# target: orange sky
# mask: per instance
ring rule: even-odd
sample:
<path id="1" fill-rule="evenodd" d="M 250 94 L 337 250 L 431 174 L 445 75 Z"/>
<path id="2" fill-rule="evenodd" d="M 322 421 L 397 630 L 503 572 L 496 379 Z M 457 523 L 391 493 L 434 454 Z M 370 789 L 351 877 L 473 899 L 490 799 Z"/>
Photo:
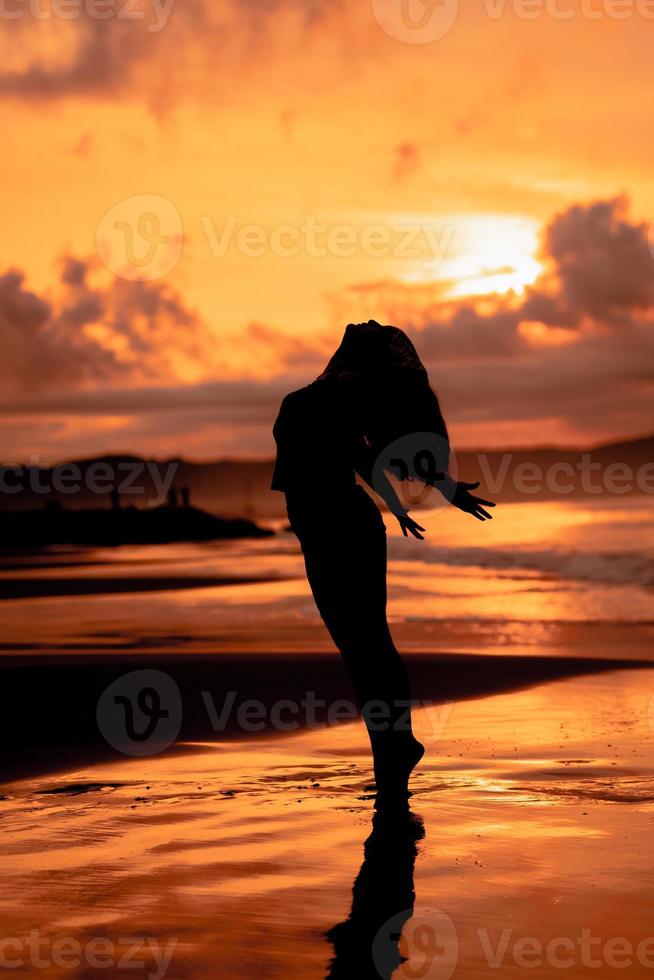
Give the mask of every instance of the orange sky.
<path id="1" fill-rule="evenodd" d="M 469 1 L 429 5 L 409 0 L 414 27 L 403 26 L 401 0 L 370 0 L 359 5 L 306 1 L 210 3 L 206 0 L 114 3 L 99 20 L 92 0 L 68 0 L 69 20 L 43 0 L 8 1 L 0 75 L 0 116 L 6 149 L 0 161 L 5 234 L 0 247 L 0 324 L 5 352 L 2 402 L 5 461 L 58 458 L 107 450 L 209 457 L 270 453 L 270 427 L 281 393 L 314 377 L 349 319 L 375 318 L 407 328 L 427 361 L 458 446 L 591 441 L 650 430 L 654 395 L 653 349 L 654 265 L 647 234 L 654 207 L 650 78 L 654 4 L 625 0 Z"/>

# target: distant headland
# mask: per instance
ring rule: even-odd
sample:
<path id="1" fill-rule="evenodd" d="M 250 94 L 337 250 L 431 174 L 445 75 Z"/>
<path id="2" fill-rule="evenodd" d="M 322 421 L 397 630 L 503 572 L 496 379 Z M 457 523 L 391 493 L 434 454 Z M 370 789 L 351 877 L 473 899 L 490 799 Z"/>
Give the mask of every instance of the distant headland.
<path id="1" fill-rule="evenodd" d="M 247 519 L 218 517 L 192 506 L 161 506 L 140 509 L 131 505 L 126 507 L 67 509 L 57 502 L 50 502 L 40 509 L 15 512 L 0 511 L 0 539 L 3 548 L 39 547 L 57 544 L 69 544 L 93 546 L 106 546 L 126 544 L 152 544 L 191 541 L 266 537 L 274 533 Z"/>
<path id="2" fill-rule="evenodd" d="M 103 525 L 127 529 L 131 519 L 127 512 L 137 507 L 139 516 L 147 510 L 149 518 L 138 517 L 143 529 L 147 520 L 154 528 L 159 520 L 190 530 L 193 521 L 208 531 L 212 514 L 254 522 L 262 518 L 284 518 L 284 495 L 270 490 L 273 459 L 223 459 L 198 463 L 184 459 L 154 460 L 128 455 L 101 455 L 94 458 L 49 465 L 0 463 L 0 512 L 40 511 L 58 505 L 66 511 L 85 509 L 106 513 L 118 504 L 123 516 L 101 521 Z M 527 502 L 533 500 L 595 499 L 605 496 L 654 495 L 654 434 L 641 437 L 582 448 L 549 446 L 482 450 L 455 450 L 451 463 L 458 480 L 481 481 L 480 493 L 499 502 Z M 182 512 L 190 507 L 191 501 L 205 512 L 203 522 Z M 11 523 L 4 519 L 1 524 L 9 529 Z M 71 528 L 75 518 L 68 518 Z"/>

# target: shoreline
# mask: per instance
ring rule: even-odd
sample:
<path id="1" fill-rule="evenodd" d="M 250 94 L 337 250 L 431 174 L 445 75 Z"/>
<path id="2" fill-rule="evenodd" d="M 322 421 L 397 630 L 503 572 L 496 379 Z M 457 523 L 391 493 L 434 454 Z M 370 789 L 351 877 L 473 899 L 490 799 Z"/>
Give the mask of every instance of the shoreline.
<path id="1" fill-rule="evenodd" d="M 164 685 L 172 683 L 180 707 L 179 730 L 168 752 L 176 753 L 193 742 L 250 744 L 259 739 L 278 741 L 302 731 L 340 727 L 358 716 L 349 677 L 338 654 L 172 654 L 100 653 L 90 654 L 16 656 L 0 656 L 0 680 L 7 703 L 0 723 L 0 744 L 14 748 L 0 750 L 0 785 L 21 778 L 65 771 L 66 767 L 118 761 L 126 756 L 109 744 L 98 727 L 97 706 L 107 688 L 132 671 L 161 671 Z M 618 671 L 650 670 L 654 664 L 631 659 L 440 653 L 403 654 L 409 672 L 414 700 L 419 707 L 451 705 L 536 688 L 549 682 Z M 349 704 L 349 713 L 335 706 Z"/>

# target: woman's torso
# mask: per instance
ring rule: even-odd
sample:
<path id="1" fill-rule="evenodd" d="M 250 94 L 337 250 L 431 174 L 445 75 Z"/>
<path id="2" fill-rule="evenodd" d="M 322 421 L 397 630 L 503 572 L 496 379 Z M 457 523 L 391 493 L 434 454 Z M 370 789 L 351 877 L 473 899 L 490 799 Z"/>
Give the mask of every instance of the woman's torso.
<path id="1" fill-rule="evenodd" d="M 359 403 L 353 392 L 333 379 L 321 379 L 286 396 L 281 406 L 273 431 L 277 448 L 277 455 L 271 488 L 285 492 L 289 501 L 312 497 L 319 498 L 350 493 L 356 486 L 355 467 L 357 459 L 365 449 L 365 438 Z"/>

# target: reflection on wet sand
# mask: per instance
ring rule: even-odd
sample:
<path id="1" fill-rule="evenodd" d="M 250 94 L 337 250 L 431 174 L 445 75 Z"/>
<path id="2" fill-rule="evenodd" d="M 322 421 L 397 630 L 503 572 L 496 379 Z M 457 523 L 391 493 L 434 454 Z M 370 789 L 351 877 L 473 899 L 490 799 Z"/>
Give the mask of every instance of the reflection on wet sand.
<path id="1" fill-rule="evenodd" d="M 565 978 L 579 980 L 589 975 L 576 941 L 590 930 L 604 952 L 614 937 L 624 937 L 635 950 L 652 936 L 651 909 L 654 869 L 650 856 L 654 791 L 652 670 L 640 669 L 571 676 L 455 704 L 440 727 L 432 727 L 428 711 L 416 712 L 416 731 L 428 750 L 414 777 L 411 806 L 424 822 L 425 838 L 396 830 L 373 815 L 369 746 L 360 722 L 278 738 L 186 746 L 186 752 L 78 767 L 2 786 L 0 804 L 1 916 L 5 936 L 26 937 L 35 929 L 49 950 L 57 940 L 104 938 L 119 947 L 121 937 L 143 936 L 161 950 L 175 948 L 165 978 L 282 977 L 287 980 L 359 979 L 370 966 L 396 967 L 396 976 L 432 975 L 460 980 L 520 980 L 526 975 L 518 943 L 572 942 L 577 955 Z M 41 969 L 43 980 L 102 980 L 108 971 L 85 964 L 80 970 Z M 441 950 L 448 921 L 456 936 L 456 970 L 448 975 Z M 560 973 L 545 961 L 529 975 L 546 980 Z M 602 967 L 593 976 L 613 976 L 606 951 Z M 628 978 L 652 975 L 635 961 Z"/>
<path id="2" fill-rule="evenodd" d="M 327 935 L 334 948 L 334 957 L 327 980 L 351 980 L 354 976 L 362 980 L 388 980 L 402 961 L 400 946 L 402 928 L 411 916 L 415 902 L 414 871 L 418 841 L 425 835 L 422 820 L 408 809 L 391 807 L 374 813 L 372 831 L 364 846 L 364 859 L 354 884 L 351 911 L 347 919 L 330 929 Z"/>

